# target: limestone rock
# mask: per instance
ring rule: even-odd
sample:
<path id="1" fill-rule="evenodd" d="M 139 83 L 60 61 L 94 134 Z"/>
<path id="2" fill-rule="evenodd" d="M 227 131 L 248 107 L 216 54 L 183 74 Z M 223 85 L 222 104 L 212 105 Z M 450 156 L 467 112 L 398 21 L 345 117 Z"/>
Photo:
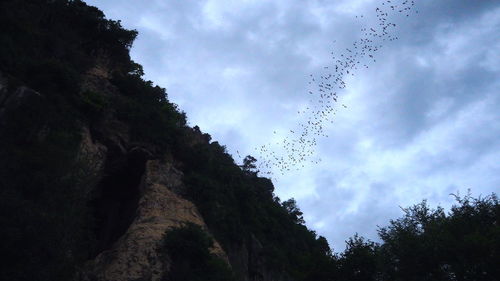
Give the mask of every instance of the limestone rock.
<path id="1" fill-rule="evenodd" d="M 107 281 L 158 280 L 169 270 L 169 262 L 167 257 L 159 252 L 164 234 L 169 229 L 181 226 L 187 222 L 199 225 L 204 229 L 209 230 L 194 204 L 178 195 L 174 190 L 182 189 L 181 172 L 176 170 L 171 163 L 162 163 L 158 160 L 148 160 L 146 164 L 145 171 L 140 188 L 141 195 L 136 212 L 135 218 L 124 235 L 110 249 L 101 253 L 87 265 L 80 277 L 81 280 Z M 212 252 L 227 261 L 227 255 L 216 241 Z"/>
<path id="2" fill-rule="evenodd" d="M 87 127 L 82 127 L 81 140 L 77 155 L 77 164 L 79 168 L 77 172 L 80 179 L 85 180 L 85 188 L 87 193 L 90 193 L 98 182 L 102 179 L 104 169 L 107 156 L 107 147 L 97 141 L 93 140 L 90 131 Z"/>

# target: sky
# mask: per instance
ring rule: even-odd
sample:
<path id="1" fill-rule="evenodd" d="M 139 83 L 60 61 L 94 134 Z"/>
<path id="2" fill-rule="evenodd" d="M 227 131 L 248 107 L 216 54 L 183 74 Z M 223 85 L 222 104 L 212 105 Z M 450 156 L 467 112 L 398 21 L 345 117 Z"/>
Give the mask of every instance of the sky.
<path id="1" fill-rule="evenodd" d="M 432 206 L 451 207 L 453 194 L 485 196 L 500 189 L 500 0 L 465 0 L 415 1 L 395 0 L 391 2 L 375 0 L 246 0 L 242 1 L 88 0 L 88 4 L 99 7 L 109 19 L 121 20 L 124 27 L 139 30 L 139 35 L 131 51 L 132 58 L 144 66 L 145 78 L 167 89 L 169 99 L 186 112 L 190 126 L 197 125 L 226 147 L 238 163 L 243 155 L 254 155 L 262 165 L 261 173 L 270 172 L 275 186 L 275 193 L 283 200 L 295 197 L 309 227 L 328 239 L 334 251 L 342 251 L 348 238 L 356 233 L 378 242 L 377 230 L 403 214 L 401 209 L 426 200 Z M 328 114 L 320 119 L 321 133 L 305 136 L 316 145 L 305 148 L 310 154 L 286 167 L 280 166 L 277 161 L 297 158 L 283 143 L 297 141 L 297 131 L 318 129 L 307 125 L 318 106 L 325 110 L 319 86 L 324 76 L 333 72 L 346 86 L 334 88 L 336 102 L 330 101 Z M 374 40 L 378 50 L 354 57 L 360 64 L 339 76 L 334 73 L 335 66 L 346 69 L 340 59 L 352 55 L 354 43 L 368 37 Z M 379 30 L 379 11 L 388 12 L 384 17 L 391 26 L 383 37 L 367 35 L 371 27 Z M 412 8 L 403 12 L 389 9 L 390 4 Z"/>

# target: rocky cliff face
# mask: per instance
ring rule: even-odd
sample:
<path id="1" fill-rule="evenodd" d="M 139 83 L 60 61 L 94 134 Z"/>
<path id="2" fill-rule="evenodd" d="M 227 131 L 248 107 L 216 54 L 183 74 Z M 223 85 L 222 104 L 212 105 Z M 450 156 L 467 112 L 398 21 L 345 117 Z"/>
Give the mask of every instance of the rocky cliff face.
<path id="1" fill-rule="evenodd" d="M 147 160 L 141 182 L 138 187 L 139 199 L 132 222 L 126 231 L 110 248 L 98 254 L 96 258 L 88 264 L 82 273 L 82 280 L 113 280 L 117 281 L 134 280 L 160 280 L 168 271 L 170 266 L 169 261 L 160 251 L 165 232 L 174 227 L 182 226 L 187 223 L 191 223 L 199 225 L 208 232 L 208 229 L 194 204 L 177 194 L 175 190 L 182 190 L 183 186 L 181 179 L 182 173 L 173 167 L 172 163 L 156 160 Z M 219 244 L 215 243 L 212 252 L 227 261 L 227 256 Z"/>
<path id="2" fill-rule="evenodd" d="M 98 205 L 104 208 L 105 222 L 102 227 L 101 243 L 102 252 L 98 253 L 96 257 L 85 265 L 78 278 L 83 281 L 108 281 L 159 280 L 169 272 L 170 266 L 169 258 L 160 252 L 163 236 L 170 229 L 192 223 L 201 226 L 205 231 L 210 232 L 194 203 L 184 198 L 185 188 L 182 178 L 184 174 L 175 167 L 175 161 L 171 156 L 164 159 L 153 159 L 154 155 L 143 147 L 123 145 L 120 151 L 123 155 L 109 155 L 109 149 L 105 145 L 93 140 L 88 129 L 84 128 L 79 156 L 92 164 L 89 170 L 91 176 L 98 176 L 101 181 L 95 187 L 105 194 Z M 211 251 L 239 272 L 242 280 L 257 281 L 286 280 L 285 275 L 268 270 L 262 257 L 263 246 L 254 235 L 242 233 L 244 237 L 248 235 L 249 239 L 244 239 L 241 244 L 237 244 L 225 251 L 216 240 Z M 120 186 L 112 187 L 123 174 L 136 174 L 135 181 L 129 178 L 129 182 Z M 125 169 L 121 172 L 116 172 L 106 179 L 105 161 L 113 163 L 115 170 Z M 117 226 L 116 221 L 130 222 L 127 226 Z M 119 158 L 128 163 L 122 163 L 112 158 Z M 126 213 L 129 219 L 123 219 Z M 114 140 L 121 139 L 114 136 Z M 111 193 L 107 189 L 114 189 Z"/>
<path id="3" fill-rule="evenodd" d="M 178 163 L 173 156 L 157 153 L 157 146 L 147 143 L 131 142 L 129 126 L 116 118 L 114 111 L 106 111 L 92 128 L 82 124 L 80 128 L 80 139 L 75 160 L 77 168 L 71 176 L 79 179 L 78 183 L 94 212 L 96 247 L 92 256 L 81 268 L 74 280 L 89 281 L 160 280 L 168 274 L 171 265 L 169 256 L 159 251 L 165 234 L 169 230 L 189 223 L 196 224 L 210 234 L 209 228 L 194 203 L 185 198 L 186 190 L 183 180 L 182 163 Z M 250 281 L 285 280 L 287 276 L 268 269 L 265 264 L 262 243 L 251 233 L 241 233 L 242 239 L 240 243 L 229 245 L 224 250 L 216 239 L 211 252 L 226 262 L 238 275 L 241 280 Z M 0 123 L 6 121 L 12 112 L 17 112 L 33 103 L 43 105 L 44 96 L 30 88 L 21 86 L 12 90 L 7 90 L 7 79 L 0 76 Z M 84 77 L 81 91 L 92 91 L 111 96 L 120 94 L 117 88 L 110 83 L 105 67 L 97 67 L 98 71 L 91 69 Z M 208 143 L 211 139 L 196 128 L 189 132 L 188 147 Z M 43 139 L 49 129 L 42 123 L 29 129 L 28 141 L 38 142 Z"/>
<path id="4" fill-rule="evenodd" d="M 142 67 L 130 59 L 129 51 L 138 32 L 124 29 L 118 21 L 108 20 L 101 11 L 80 1 L 61 0 L 21 1 L 0 1 L 0 110 L 0 212 L 2 254 L 8 257 L 0 266 L 3 278 L 7 280 L 77 281 L 186 279 L 197 265 L 203 264 L 193 279 L 225 281 L 241 280 L 250 281 L 293 280 L 315 280 L 312 265 L 325 258 L 325 245 L 290 213 L 273 193 L 274 187 L 271 181 L 237 165 L 224 147 L 198 128 L 188 126 L 185 113 L 169 100 L 165 89 L 143 79 Z M 198 240 L 197 253 L 182 250 L 175 252 L 168 239 L 160 254 L 165 234 L 187 244 Z M 185 224 L 189 226 L 176 231 L 168 231 Z M 210 235 L 216 240 L 211 248 Z"/>
<path id="5" fill-rule="evenodd" d="M 83 128 L 78 160 L 84 162 L 87 169 L 87 176 L 95 178 L 93 190 L 89 192 L 95 197 L 91 202 L 95 206 L 98 225 L 98 250 L 95 257 L 86 264 L 78 275 L 79 280 L 119 281 L 132 280 L 159 280 L 169 272 L 170 265 L 168 256 L 160 252 L 165 233 L 170 229 L 190 223 L 198 225 L 208 232 L 208 228 L 194 203 L 183 198 L 182 193 L 185 188 L 182 179 L 183 173 L 174 166 L 175 160 L 170 156 L 159 159 L 160 155 L 155 154 L 155 148 L 149 145 L 130 142 L 127 125 L 115 119 L 111 111 L 95 130 L 99 140 L 95 138 L 87 127 Z M 90 70 L 83 84 L 84 90 L 90 90 L 109 95 L 117 94 L 117 90 L 107 81 L 106 71 L 100 66 L 98 71 Z M 216 240 L 211 251 L 229 264 L 228 256 Z"/>
<path id="6" fill-rule="evenodd" d="M 183 198 L 182 193 L 185 188 L 182 179 L 183 173 L 174 166 L 174 158 L 157 156 L 153 146 L 130 142 L 128 126 L 115 118 L 113 112 L 107 112 L 94 131 L 84 125 L 80 128 L 81 136 L 75 161 L 77 168 L 72 176 L 77 178 L 95 212 L 97 247 L 94 257 L 85 264 L 76 276 L 76 280 L 109 281 L 142 280 L 159 280 L 168 273 L 170 268 L 169 257 L 160 251 L 165 233 L 170 229 L 190 223 L 198 225 L 207 232 L 210 232 L 197 208 L 193 203 Z M 33 103 L 39 104 L 44 98 L 41 94 L 27 87 L 22 86 L 8 91 L 7 80 L 0 74 L 0 126 L 9 121 L 10 116 Z M 117 90 L 108 81 L 103 69 L 99 67 L 100 71 L 89 71 L 83 84 L 83 90 L 92 90 L 109 95 L 117 94 Z M 44 136 L 45 126 L 34 126 L 26 138 L 28 142 L 39 142 Z M 229 264 L 228 256 L 216 240 L 210 251 Z"/>

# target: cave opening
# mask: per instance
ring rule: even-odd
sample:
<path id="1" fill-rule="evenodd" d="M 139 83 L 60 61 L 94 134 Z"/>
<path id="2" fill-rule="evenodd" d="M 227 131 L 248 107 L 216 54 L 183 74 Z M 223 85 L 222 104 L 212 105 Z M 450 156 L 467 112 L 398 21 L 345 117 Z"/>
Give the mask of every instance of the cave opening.
<path id="1" fill-rule="evenodd" d="M 106 161 L 105 175 L 97 187 L 98 193 L 91 204 L 93 209 L 94 217 L 94 235 L 96 242 L 93 255 L 95 256 L 105 250 L 110 249 L 113 244 L 125 233 L 134 219 L 137 208 L 140 195 L 140 183 L 145 170 L 146 157 L 142 154 L 138 153 L 129 153 L 125 155 L 110 154 L 107 163 Z"/>

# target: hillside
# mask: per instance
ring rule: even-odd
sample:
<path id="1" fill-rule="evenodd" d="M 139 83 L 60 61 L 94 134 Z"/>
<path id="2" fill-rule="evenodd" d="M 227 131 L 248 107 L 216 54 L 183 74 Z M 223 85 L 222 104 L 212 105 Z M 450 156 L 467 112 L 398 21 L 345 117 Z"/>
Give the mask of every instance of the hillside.
<path id="1" fill-rule="evenodd" d="M 160 250 L 166 230 L 192 224 L 216 241 L 211 250 L 223 263 L 215 267 L 222 271 L 231 269 L 239 280 L 283 280 L 293 276 L 303 279 L 314 273 L 314 265 L 330 262 L 327 240 L 306 229 L 293 209 L 288 211 L 274 195 L 271 180 L 259 177 L 251 168 L 238 166 L 224 148 L 198 129 L 187 126 L 185 114 L 169 101 L 165 90 L 141 78 L 142 68 L 130 59 L 128 52 L 137 32 L 123 29 L 117 21 L 107 20 L 100 11 L 79 1 L 3 1 L 1 5 L 1 66 L 2 78 L 1 113 L 2 179 L 2 209 L 16 211 L 14 217 L 1 217 L 8 230 L 2 234 L 10 259 L 3 269 L 8 280 L 68 280 L 78 267 L 83 280 L 133 280 L 160 275 L 176 264 L 190 262 L 163 255 Z"/>
<path id="2" fill-rule="evenodd" d="M 252 157 L 247 157 L 243 165 L 237 165 L 224 147 L 197 127 L 188 127 L 185 114 L 169 100 L 166 90 L 142 78 L 142 67 L 130 59 L 129 51 L 138 32 L 124 29 L 118 21 L 108 20 L 101 11 L 78 0 L 7 0 L 0 2 L 0 211 L 1 235 L 1 251 L 7 259 L 1 263 L 2 280 L 241 280 L 379 280 L 384 273 L 384 280 L 405 280 L 392 263 L 400 259 L 399 245 L 387 243 L 385 247 L 356 236 L 350 240 L 345 253 L 333 254 L 326 239 L 306 227 L 300 210 L 293 199 L 282 201 L 275 195 L 272 181 L 258 175 Z M 498 201 L 494 195 L 483 200 L 459 201 L 462 210 L 477 210 L 481 218 L 466 231 L 479 254 L 456 261 L 446 261 L 450 268 L 439 269 L 444 257 L 436 258 L 436 262 L 418 271 L 415 276 L 436 267 L 436 272 L 479 263 L 464 274 L 486 274 L 487 278 L 498 276 L 492 258 L 498 257 Z M 408 219 L 435 218 L 434 223 L 448 223 L 449 216 L 427 210 L 421 218 L 408 211 Z M 381 233 L 390 241 L 400 242 L 396 220 L 391 228 L 382 229 Z M 418 237 L 424 232 L 416 228 L 412 235 Z"/>

